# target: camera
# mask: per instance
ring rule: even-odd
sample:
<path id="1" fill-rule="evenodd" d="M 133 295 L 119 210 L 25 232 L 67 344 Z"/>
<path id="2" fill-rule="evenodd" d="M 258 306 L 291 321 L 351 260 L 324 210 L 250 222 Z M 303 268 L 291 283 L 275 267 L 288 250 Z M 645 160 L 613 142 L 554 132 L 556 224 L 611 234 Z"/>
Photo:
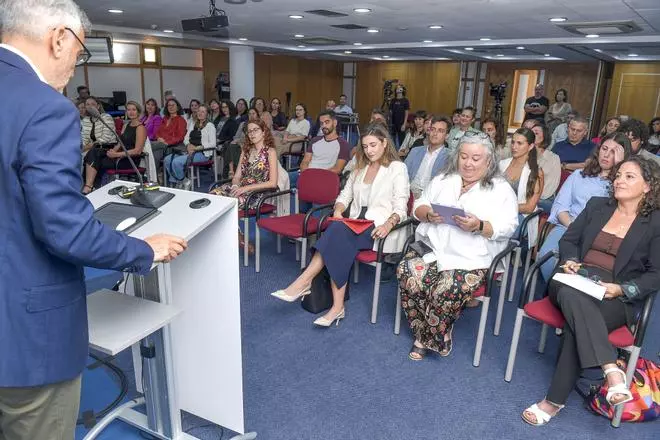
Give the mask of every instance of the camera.
<path id="1" fill-rule="evenodd" d="M 491 83 L 490 84 L 490 96 L 494 98 L 496 102 L 501 102 L 504 100 L 506 88 L 507 88 L 507 82 L 505 81 L 499 84 L 495 85 Z"/>

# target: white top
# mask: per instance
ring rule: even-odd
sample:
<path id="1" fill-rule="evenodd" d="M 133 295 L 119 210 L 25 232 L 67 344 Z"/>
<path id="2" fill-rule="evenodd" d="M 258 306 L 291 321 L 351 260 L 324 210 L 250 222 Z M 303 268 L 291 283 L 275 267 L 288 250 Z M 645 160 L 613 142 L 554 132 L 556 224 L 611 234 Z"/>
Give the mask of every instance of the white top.
<path id="1" fill-rule="evenodd" d="M 537 156 L 539 168 L 541 168 L 544 174 L 544 185 L 541 196 L 540 198 L 544 200 L 553 196 L 559 186 L 561 175 L 561 164 L 559 156 L 551 151 L 546 149 L 542 154 Z"/>
<path id="2" fill-rule="evenodd" d="M 462 179 L 458 173 L 448 176 L 440 175 L 433 178 L 419 199 L 415 201 L 414 210 L 421 206 L 431 206 L 431 203 L 462 208 L 465 212 L 473 215 L 492 226 L 493 234 L 490 238 L 464 231 L 455 226 L 444 224 L 432 224 L 425 221 L 418 226 L 416 232 L 416 240 L 423 240 L 433 249 L 439 270 L 448 270 L 461 269 L 466 270 L 487 269 L 496 255 L 504 249 L 518 225 L 518 209 L 517 198 L 510 185 L 501 177 L 492 178 L 492 188 L 484 188 L 480 182 L 461 196 Z"/>
<path id="3" fill-rule="evenodd" d="M 438 155 L 444 146 L 442 146 L 431 153 L 428 148 L 421 163 L 415 176 L 411 182 L 411 191 L 416 194 L 422 192 L 426 188 L 432 177 L 432 170 Z"/>
<path id="4" fill-rule="evenodd" d="M 518 204 L 525 204 L 527 201 L 527 197 L 526 193 L 531 171 L 527 162 L 526 162 L 523 167 L 521 174 L 518 181 L 518 186 L 515 192 L 517 195 L 517 200 Z M 527 223 L 528 243 L 530 250 L 536 243 L 538 232 L 538 217 L 535 217 Z M 504 174 L 514 158 L 508 158 L 500 161 L 498 165 L 501 172 Z M 521 214 L 525 217 L 530 214 Z"/>
<path id="5" fill-rule="evenodd" d="M 360 200 L 364 203 L 368 203 L 368 202 L 372 187 L 372 184 L 367 184 L 363 182 L 355 182 L 354 186 L 355 190 L 359 191 L 360 195 L 359 196 Z M 361 209 L 368 206 L 366 205 L 362 206 L 360 206 L 360 210 Z"/>
<path id="6" fill-rule="evenodd" d="M 353 113 L 353 111 L 351 107 L 347 105 L 337 105 L 334 110 L 335 113 L 349 114 L 349 115 Z"/>
<path id="7" fill-rule="evenodd" d="M 202 143 L 201 147 L 205 149 L 214 148 L 217 146 L 216 129 L 213 123 L 207 121 L 207 124 L 202 128 L 201 133 L 201 139 Z M 194 122 L 191 127 L 189 123 L 188 130 L 184 139 L 184 145 L 188 146 L 191 132 L 194 128 Z M 211 157 L 213 153 L 212 149 L 207 151 L 203 151 L 203 154 L 207 157 Z"/>
<path id="8" fill-rule="evenodd" d="M 306 119 L 299 120 L 295 119 L 291 119 L 289 122 L 285 131 L 291 135 L 296 136 L 308 136 L 310 129 L 310 122 Z"/>
<path id="9" fill-rule="evenodd" d="M 44 78 L 42 74 L 36 66 L 23 52 L 16 48 L 7 44 L 0 44 L 0 48 L 3 48 L 17 55 L 26 61 L 34 71 L 42 82 L 47 83 L 46 79 Z"/>

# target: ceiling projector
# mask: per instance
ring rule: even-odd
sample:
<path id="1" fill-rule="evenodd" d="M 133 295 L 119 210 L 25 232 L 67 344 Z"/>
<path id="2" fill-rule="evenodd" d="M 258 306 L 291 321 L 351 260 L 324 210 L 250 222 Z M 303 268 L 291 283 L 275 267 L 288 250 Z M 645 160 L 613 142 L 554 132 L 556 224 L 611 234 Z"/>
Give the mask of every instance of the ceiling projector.
<path id="1" fill-rule="evenodd" d="M 213 15 L 215 16 L 187 19 L 181 21 L 183 32 L 215 32 L 221 29 L 229 26 L 228 16 L 224 15 Z"/>

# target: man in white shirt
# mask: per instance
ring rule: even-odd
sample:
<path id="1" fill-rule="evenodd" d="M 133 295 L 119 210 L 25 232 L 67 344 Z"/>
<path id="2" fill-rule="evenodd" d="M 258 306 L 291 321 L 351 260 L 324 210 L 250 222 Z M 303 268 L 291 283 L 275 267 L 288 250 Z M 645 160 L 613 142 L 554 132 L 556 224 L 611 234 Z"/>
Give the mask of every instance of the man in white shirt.
<path id="1" fill-rule="evenodd" d="M 431 121 L 430 127 L 428 130 L 428 145 L 413 148 L 408 155 L 405 161 L 408 170 L 409 178 L 411 183 L 410 188 L 413 193 L 415 199 L 418 199 L 432 178 L 436 176 L 445 163 L 447 158 L 448 152 L 446 145 L 447 136 L 451 126 L 451 122 L 446 117 L 434 117 Z"/>
<path id="2" fill-rule="evenodd" d="M 347 104 L 347 96 L 343 94 L 341 94 L 339 100 L 339 105 L 335 107 L 334 112 L 340 114 L 345 114 L 350 115 L 353 113 L 353 109 L 349 106 Z"/>

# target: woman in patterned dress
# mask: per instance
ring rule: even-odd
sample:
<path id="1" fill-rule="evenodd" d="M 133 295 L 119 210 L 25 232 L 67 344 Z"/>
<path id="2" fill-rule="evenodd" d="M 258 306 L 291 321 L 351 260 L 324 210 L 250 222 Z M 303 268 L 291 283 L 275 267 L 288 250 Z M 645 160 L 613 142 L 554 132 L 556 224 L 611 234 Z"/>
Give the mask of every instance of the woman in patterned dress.
<path id="1" fill-rule="evenodd" d="M 518 209 L 517 198 L 511 187 L 499 174 L 495 149 L 487 134 L 477 133 L 464 136 L 442 172 L 431 181 L 414 205 L 414 216 L 421 222 L 416 231 L 416 241 L 398 266 L 397 275 L 401 289 L 402 305 L 415 339 L 409 355 L 410 359 L 416 361 L 422 360 L 428 349 L 446 357 L 452 350 L 451 336 L 454 323 L 473 294 L 485 281 L 486 273 L 494 257 L 505 248 L 518 223 Z M 445 219 L 432 210 L 431 204 L 460 208 L 464 211 L 464 215 Z"/>
<path id="2" fill-rule="evenodd" d="M 262 120 L 258 119 L 249 121 L 247 126 L 246 135 L 242 148 L 238 167 L 230 183 L 226 183 L 211 191 L 212 194 L 238 198 L 239 210 L 244 209 L 249 198 L 249 208 L 253 209 L 268 192 L 262 192 L 254 197 L 249 197 L 252 192 L 268 189 L 276 190 L 278 182 L 278 164 L 273 137 L 270 130 Z M 243 235 L 239 230 L 239 240 L 243 246 Z M 253 247 L 249 246 L 251 252 Z"/>

